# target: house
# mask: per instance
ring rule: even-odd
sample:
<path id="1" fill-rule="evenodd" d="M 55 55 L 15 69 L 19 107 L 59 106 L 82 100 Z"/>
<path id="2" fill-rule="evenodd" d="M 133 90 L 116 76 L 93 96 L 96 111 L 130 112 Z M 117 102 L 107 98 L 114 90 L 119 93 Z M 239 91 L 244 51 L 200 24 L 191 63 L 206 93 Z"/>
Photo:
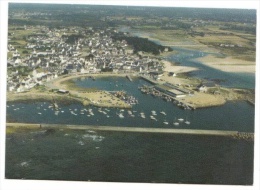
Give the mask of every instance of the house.
<path id="1" fill-rule="evenodd" d="M 70 92 L 67 90 L 59 89 L 57 92 L 57 93 L 62 94 L 68 94 Z"/>
<path id="2" fill-rule="evenodd" d="M 207 92 L 207 88 L 208 90 L 207 86 L 206 86 L 202 84 L 198 86 L 197 85 L 197 90 L 200 92 Z"/>
<path id="3" fill-rule="evenodd" d="M 174 72 L 169 72 L 168 76 L 173 76 L 174 77 L 178 75 Z"/>

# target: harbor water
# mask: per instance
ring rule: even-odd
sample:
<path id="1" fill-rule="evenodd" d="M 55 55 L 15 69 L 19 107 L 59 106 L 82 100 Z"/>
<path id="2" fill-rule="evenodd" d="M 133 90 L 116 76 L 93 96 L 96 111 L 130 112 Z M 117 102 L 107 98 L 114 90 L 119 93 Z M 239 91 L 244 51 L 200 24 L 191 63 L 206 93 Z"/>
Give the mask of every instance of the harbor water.
<path id="1" fill-rule="evenodd" d="M 147 85 L 151 85 L 147 82 L 135 77 L 131 83 L 126 77 L 98 77 L 94 80 L 87 78 L 79 78 L 74 81 L 78 86 L 88 88 L 96 88 L 102 90 L 118 91 L 123 90 L 129 95 L 133 96 L 138 100 L 138 104 L 132 105 L 132 109 L 102 108 L 91 106 L 84 106 L 80 103 L 76 104 L 60 105 L 59 111 L 53 109 L 50 102 L 38 102 L 16 103 L 8 103 L 7 112 L 8 120 L 12 122 L 29 123 L 79 124 L 84 125 L 120 126 L 135 127 L 169 128 L 197 129 L 216 130 L 222 130 L 246 132 L 254 132 L 254 107 L 246 102 L 244 101 L 231 101 L 222 106 L 193 110 L 185 110 L 179 107 L 175 103 L 165 101 L 161 98 L 146 94 L 141 93 L 137 86 Z M 174 125 L 175 121 L 179 122 L 179 125 Z M 190 123 L 185 123 L 185 121 L 189 121 Z"/>

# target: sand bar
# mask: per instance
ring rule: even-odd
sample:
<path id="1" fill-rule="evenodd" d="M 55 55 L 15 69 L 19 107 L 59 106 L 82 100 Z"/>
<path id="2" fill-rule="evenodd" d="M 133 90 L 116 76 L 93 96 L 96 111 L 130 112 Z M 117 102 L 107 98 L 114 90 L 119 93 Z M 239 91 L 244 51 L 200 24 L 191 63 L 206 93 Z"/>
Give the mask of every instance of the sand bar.
<path id="1" fill-rule="evenodd" d="M 226 72 L 234 72 L 251 73 L 255 73 L 255 62 L 242 60 L 231 57 L 220 58 L 213 55 L 207 55 L 207 56 L 199 58 L 193 59 L 194 61 L 198 61 L 202 63 L 203 64 L 216 69 L 219 70 Z"/>
<path id="2" fill-rule="evenodd" d="M 183 66 L 173 65 L 173 63 L 169 61 L 165 60 L 162 61 L 164 65 L 164 71 L 167 72 L 181 73 L 185 73 L 193 71 L 198 70 L 197 68 L 193 67 Z"/>

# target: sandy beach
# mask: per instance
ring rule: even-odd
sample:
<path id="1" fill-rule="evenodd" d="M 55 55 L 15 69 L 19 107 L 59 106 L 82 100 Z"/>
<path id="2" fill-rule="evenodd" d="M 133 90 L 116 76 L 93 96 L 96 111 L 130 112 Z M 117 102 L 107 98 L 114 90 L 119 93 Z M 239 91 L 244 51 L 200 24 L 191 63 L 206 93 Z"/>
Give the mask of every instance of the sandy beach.
<path id="1" fill-rule="evenodd" d="M 199 58 L 194 59 L 192 60 L 197 61 L 201 62 L 201 63 L 216 69 L 226 72 L 238 72 L 251 73 L 255 73 L 255 62 L 242 60 L 231 57 L 221 58 L 211 55 L 207 55 L 207 56 Z"/>
<path id="2" fill-rule="evenodd" d="M 169 61 L 165 60 L 162 61 L 164 65 L 164 71 L 167 72 L 173 72 L 177 74 L 180 73 L 185 73 L 197 70 L 197 68 L 193 67 L 182 66 L 174 65 Z"/>

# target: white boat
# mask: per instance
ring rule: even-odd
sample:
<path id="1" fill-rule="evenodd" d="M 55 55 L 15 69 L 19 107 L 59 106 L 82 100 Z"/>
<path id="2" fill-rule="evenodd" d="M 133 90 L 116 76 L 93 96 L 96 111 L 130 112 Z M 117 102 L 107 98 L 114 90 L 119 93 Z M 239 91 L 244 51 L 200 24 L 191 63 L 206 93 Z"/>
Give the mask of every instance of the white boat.
<path id="1" fill-rule="evenodd" d="M 119 118 L 124 118 L 124 116 L 121 112 L 119 115 Z"/>
<path id="2" fill-rule="evenodd" d="M 166 125 L 170 124 L 169 123 L 165 121 L 163 123 Z"/>
<path id="3" fill-rule="evenodd" d="M 179 122 L 176 121 L 176 117 L 175 120 L 173 123 L 175 126 L 179 125 Z"/>
<path id="4" fill-rule="evenodd" d="M 151 115 L 150 117 L 152 120 L 156 120 L 156 118 L 155 117 Z"/>
<path id="5" fill-rule="evenodd" d="M 179 118 L 178 121 L 183 122 L 185 120 L 183 118 Z"/>
<path id="6" fill-rule="evenodd" d="M 172 123 L 176 126 L 180 124 L 177 122 Z"/>
<path id="7" fill-rule="evenodd" d="M 167 114 L 163 111 L 159 112 L 163 115 L 165 115 Z"/>
<path id="8" fill-rule="evenodd" d="M 192 122 L 188 121 L 187 116 L 184 123 L 188 125 Z"/>
<path id="9" fill-rule="evenodd" d="M 40 115 L 43 114 L 39 112 L 38 114 Z"/>

